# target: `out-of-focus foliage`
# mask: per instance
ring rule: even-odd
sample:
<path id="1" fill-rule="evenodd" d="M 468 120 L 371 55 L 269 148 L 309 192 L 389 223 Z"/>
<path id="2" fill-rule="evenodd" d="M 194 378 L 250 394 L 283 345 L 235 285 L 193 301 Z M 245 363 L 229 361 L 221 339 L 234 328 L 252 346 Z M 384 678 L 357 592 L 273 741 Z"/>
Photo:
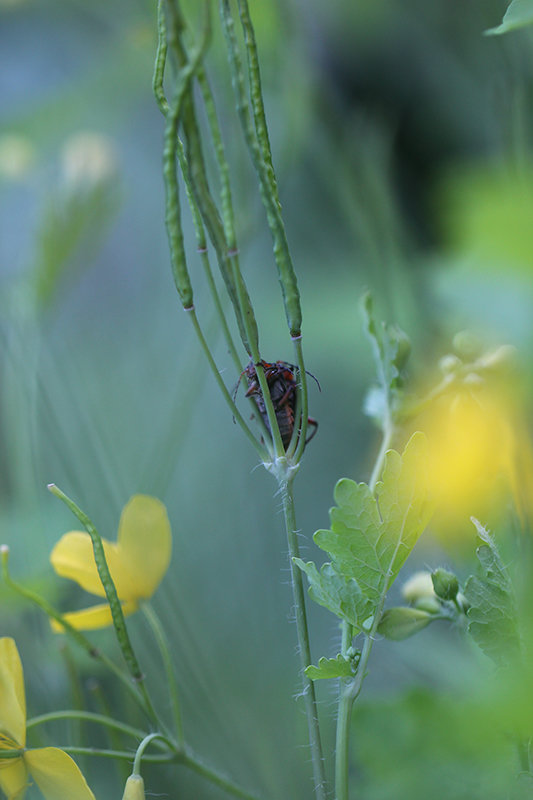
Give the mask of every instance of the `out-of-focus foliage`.
<path id="1" fill-rule="evenodd" d="M 494 28 L 489 29 L 486 33 L 488 35 L 496 35 L 505 33 L 515 30 L 533 23 L 533 3 L 529 0 L 512 0 L 506 11 L 501 24 Z"/>
<path id="2" fill-rule="evenodd" d="M 153 493 L 166 503 L 175 534 L 174 557 L 154 601 L 169 636 L 181 686 L 188 735 L 216 763 L 270 797 L 308 797 L 308 757 L 298 683 L 285 548 L 272 478 L 261 472 L 207 375 L 174 293 L 164 231 L 161 157 L 163 122 L 150 92 L 155 36 L 154 3 L 119 0 L 84 2 L 0 2 L 2 124 L 0 151 L 0 541 L 10 544 L 12 574 L 65 609 L 82 605 L 80 593 L 56 579 L 47 561 L 51 548 L 72 520 L 44 489 L 53 479 L 87 509 L 104 537 L 113 538 L 122 507 L 134 493 Z M 312 532 L 326 525 L 332 487 L 341 475 L 367 482 L 379 444 L 362 406 L 375 372 L 358 305 L 365 286 L 374 294 L 378 317 L 407 331 L 413 348 L 404 391 L 439 383 L 437 362 L 458 330 L 472 329 L 488 349 L 507 342 L 518 349 L 521 374 L 519 445 L 530 440 L 533 328 L 531 201 L 533 51 L 528 30 L 488 39 L 482 32 L 499 24 L 504 9 L 500 0 L 384 0 L 253 3 L 274 157 L 286 223 L 302 294 L 307 365 L 320 381 L 322 393 L 311 386 L 310 413 L 320 421 L 317 435 L 308 446 L 296 491 L 303 560 L 313 557 Z M 362 709 L 355 714 L 356 787 L 367 800 L 435 796 L 502 799 L 518 767 L 500 732 L 527 723 L 529 675 L 494 686 L 489 680 L 491 665 L 459 631 L 437 622 L 405 642 L 376 642 Z M 258 309 L 265 359 L 291 359 L 269 240 L 236 118 L 220 29 L 216 23 L 209 71 L 232 167 L 242 263 Z M 46 621 L 0 587 L 0 634 L 15 635 L 25 664 L 30 714 L 80 703 L 102 712 L 106 696 L 115 712 L 128 716 L 128 699 L 100 669 L 78 652 L 61 653 Z M 71 142 L 87 131 L 111 145 L 113 170 L 96 188 L 67 190 L 62 164 Z M 475 571 L 475 544 L 469 523 L 455 534 L 466 539 L 464 549 L 424 535 L 412 554 L 408 573 L 442 563 L 463 579 Z M 501 431 L 507 430 L 516 407 L 500 401 L 479 450 L 462 460 L 495 470 L 502 456 Z M 188 774 L 155 770 L 145 776 L 150 791 L 210 799 L 223 796 Z M 137 615 L 130 620 L 144 670 L 162 709 L 168 701 L 158 686 L 161 667 L 149 632 Z M 90 760 L 82 766 L 97 797 L 119 796 L 126 778 L 113 765 Z M 238 379 L 217 334 L 197 270 L 196 305 L 231 388 Z M 339 641 L 324 608 L 310 609 L 314 664 Z M 528 458 L 519 447 L 511 495 L 521 499 L 524 527 L 528 527 Z M 330 685 L 318 684 L 328 753 L 333 746 Z M 487 689 L 476 706 L 466 692 L 449 701 L 465 673 Z M 505 560 L 514 527 L 490 525 Z M 193 225 L 185 211 L 186 241 L 196 271 Z M 463 413 L 473 439 L 483 424 L 477 415 Z M 56 742 L 75 738 L 68 724 L 56 724 Z M 97 645 L 115 656 L 112 638 L 102 631 Z M 187 0 L 188 19 L 198 19 L 198 0 Z M 483 513 L 461 496 L 465 515 Z M 499 687 L 498 713 L 488 714 Z M 96 747 L 94 731 L 82 731 Z"/>

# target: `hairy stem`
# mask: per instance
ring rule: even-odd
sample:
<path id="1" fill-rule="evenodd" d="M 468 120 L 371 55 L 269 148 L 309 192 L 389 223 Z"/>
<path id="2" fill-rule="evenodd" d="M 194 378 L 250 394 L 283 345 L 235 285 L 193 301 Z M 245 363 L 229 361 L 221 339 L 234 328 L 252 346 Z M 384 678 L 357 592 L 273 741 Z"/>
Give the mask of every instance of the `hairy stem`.
<path id="1" fill-rule="evenodd" d="M 327 789 L 324 760 L 323 756 L 314 683 L 305 675 L 305 669 L 311 662 L 310 644 L 305 603 L 305 596 L 302 576 L 302 572 L 294 562 L 299 556 L 293 492 L 293 476 L 280 481 L 280 486 L 288 543 L 292 585 L 303 687 L 303 692 L 305 700 L 310 744 L 313 767 L 316 800 L 324 800 L 327 796 Z"/>
<path id="2" fill-rule="evenodd" d="M 336 800 L 349 800 L 349 748 L 351 715 L 354 702 L 361 690 L 373 644 L 375 635 L 383 609 L 386 593 L 384 591 L 374 615 L 372 626 L 365 639 L 355 678 L 341 679 L 336 735 L 335 766 L 335 778 Z M 370 491 L 374 492 L 383 468 L 386 454 L 390 447 L 394 431 L 394 427 L 388 415 L 384 429 L 381 446 L 375 463 L 369 485 Z M 346 657 L 348 649 L 351 645 L 351 627 L 348 622 L 342 621 L 342 655 Z"/>

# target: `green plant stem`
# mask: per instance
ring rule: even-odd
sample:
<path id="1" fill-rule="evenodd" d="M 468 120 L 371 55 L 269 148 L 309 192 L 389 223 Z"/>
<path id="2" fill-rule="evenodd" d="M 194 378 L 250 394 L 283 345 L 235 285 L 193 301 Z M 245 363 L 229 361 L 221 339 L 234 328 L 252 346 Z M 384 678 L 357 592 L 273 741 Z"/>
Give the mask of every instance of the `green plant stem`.
<path id="1" fill-rule="evenodd" d="M 351 718 L 353 705 L 361 690 L 378 625 L 382 614 L 386 594 L 384 591 L 375 612 L 371 628 L 365 638 L 355 678 L 341 679 L 336 732 L 335 765 L 335 793 L 336 800 L 349 800 L 349 747 Z M 374 467 L 369 484 L 370 491 L 374 492 L 383 468 L 386 454 L 390 446 L 395 431 L 389 413 L 386 418 L 381 445 Z M 346 657 L 347 651 L 351 645 L 352 633 L 350 624 L 343 619 L 342 626 L 342 655 Z"/>
<path id="2" fill-rule="evenodd" d="M 84 755 L 123 760 L 132 761 L 132 751 L 121 751 L 86 747 L 66 746 L 59 746 L 60 749 L 69 754 L 76 755 Z M 147 755 L 143 757 L 146 762 L 157 763 L 171 763 L 179 760 L 178 755 L 174 752 L 170 752 L 165 755 Z M 4 757 L 3 751 L 1 756 Z"/>
<path id="3" fill-rule="evenodd" d="M 324 760 L 323 756 L 314 683 L 305 675 L 305 668 L 312 663 L 305 602 L 305 596 L 301 570 L 294 564 L 294 559 L 299 557 L 299 551 L 295 516 L 293 490 L 293 475 L 279 481 L 287 535 L 293 594 L 299 649 L 300 663 L 302 673 L 303 693 L 305 699 L 310 745 L 313 767 L 315 794 L 317 800 L 325 800 L 327 796 L 327 789 Z"/>
<path id="4" fill-rule="evenodd" d="M 262 461 L 267 461 L 269 456 L 268 451 L 255 436 L 240 413 L 226 387 L 211 353 L 208 345 L 198 321 L 194 307 L 190 307 L 185 310 L 192 324 L 202 349 L 210 367 L 212 373 L 235 420 L 240 426 L 251 443 L 258 453 Z"/>
<path id="5" fill-rule="evenodd" d="M 167 678 L 167 684 L 169 689 L 172 712 L 178 745 L 181 746 L 184 744 L 184 734 L 178 686 L 172 662 L 168 641 L 160 621 L 152 606 L 148 603 L 142 604 L 142 610 L 151 628 L 158 645 L 164 665 Z"/>
<path id="6" fill-rule="evenodd" d="M 195 772 L 206 780 L 222 789 L 232 796 L 246 800 L 259 800 L 259 796 L 242 788 L 217 770 L 205 764 L 197 754 L 188 745 L 178 746 L 162 734 L 156 732 L 147 735 L 141 734 L 143 738 L 136 753 L 134 761 L 134 771 L 138 772 L 140 759 L 148 763 L 179 763 Z M 73 755 L 84 755 L 132 761 L 132 751 L 110 750 L 99 748 L 94 748 L 70 746 L 61 746 L 63 751 Z M 144 755 L 144 749 L 153 742 L 157 744 L 159 739 L 169 748 L 169 752 L 164 754 Z M 2 750 L 2 757 L 13 758 L 20 757 L 21 750 L 17 749 L 12 751 Z"/>
<path id="7" fill-rule="evenodd" d="M 48 488 L 51 493 L 64 502 L 85 528 L 92 541 L 94 557 L 99 576 L 103 586 L 110 609 L 117 641 L 132 678 L 136 683 L 143 698 L 143 703 L 152 721 L 157 721 L 157 715 L 153 706 L 144 682 L 144 677 L 129 637 L 120 600 L 106 560 L 102 539 L 89 517 L 78 507 L 76 503 L 54 484 L 49 484 Z"/>
<path id="8" fill-rule="evenodd" d="M 163 739 L 166 738 L 160 735 L 162 734 L 155 732 L 145 736 L 139 745 L 136 752 L 132 769 L 132 773 L 139 775 L 141 774 L 140 769 L 142 759 L 144 756 L 144 752 L 150 743 L 161 738 Z"/>
<path id="9" fill-rule="evenodd" d="M 92 712 L 84 711 L 64 710 L 43 714 L 29 719 L 26 724 L 27 730 L 40 724 L 66 719 L 77 719 L 84 720 L 108 727 L 112 729 L 138 739 L 145 736 L 146 732 L 104 715 Z"/>
<path id="10" fill-rule="evenodd" d="M 303 355 L 302 338 L 300 334 L 298 337 L 293 337 L 293 341 L 299 373 L 299 398 L 301 406 L 299 415 L 296 416 L 296 425 L 299 426 L 299 434 L 294 455 L 294 463 L 299 464 L 303 454 L 307 432 L 308 422 L 308 392 L 307 375 Z M 290 447 L 288 454 L 290 456 Z"/>
<path id="11" fill-rule="evenodd" d="M 201 776 L 206 780 L 222 789 L 232 796 L 246 800 L 259 800 L 259 796 L 243 789 L 219 772 L 204 764 L 201 760 L 190 748 L 186 748 L 183 754 L 180 758 L 180 762 L 196 773 Z"/>

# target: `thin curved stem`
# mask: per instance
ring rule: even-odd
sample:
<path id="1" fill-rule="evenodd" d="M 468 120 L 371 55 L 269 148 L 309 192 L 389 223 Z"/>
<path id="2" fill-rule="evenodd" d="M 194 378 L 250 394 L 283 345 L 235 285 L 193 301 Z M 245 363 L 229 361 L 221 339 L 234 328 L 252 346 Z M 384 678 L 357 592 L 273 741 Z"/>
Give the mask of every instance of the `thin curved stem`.
<path id="1" fill-rule="evenodd" d="M 143 698 L 143 703 L 150 717 L 154 722 L 158 718 L 144 682 L 144 677 L 131 642 L 127 628 L 122 607 L 106 558 L 102 540 L 91 519 L 77 505 L 73 500 L 54 484 L 49 484 L 47 488 L 54 496 L 63 501 L 85 528 L 91 539 L 94 557 L 99 577 L 102 583 L 110 609 L 117 641 L 131 676 L 136 683 Z"/>
<path id="2" fill-rule="evenodd" d="M 187 748 L 180 760 L 187 767 L 211 783 L 217 786 L 233 796 L 245 800 L 259 800 L 259 795 L 243 789 L 225 776 L 212 768 L 204 764 L 201 760 L 191 749 Z"/>
<path id="3" fill-rule="evenodd" d="M 349 744 L 351 715 L 354 702 L 361 690 L 378 625 L 382 614 L 386 594 L 384 591 L 375 612 L 371 629 L 366 635 L 355 678 L 341 680 L 341 684 L 336 733 L 335 766 L 335 778 L 336 800 L 349 800 Z M 370 490 L 373 494 L 383 469 L 386 453 L 390 447 L 395 428 L 388 417 L 385 423 L 381 446 L 376 459 L 369 485 Z M 351 643 L 351 625 L 343 619 L 342 626 L 342 654 L 346 657 L 346 652 Z"/>
<path id="4" fill-rule="evenodd" d="M 226 387 L 217 367 L 198 321 L 194 307 L 185 309 L 192 324 L 200 344 L 209 364 L 212 373 L 235 420 L 243 430 L 245 434 L 256 450 L 263 461 L 268 460 L 268 451 L 255 436 L 245 421 L 234 402 Z"/>
<path id="5" fill-rule="evenodd" d="M 86 711 L 64 710 L 43 714 L 29 719 L 26 724 L 26 728 L 29 729 L 38 725 L 64 719 L 81 719 L 108 727 L 137 739 L 144 737 L 146 732 L 104 715 Z"/>
<path id="6" fill-rule="evenodd" d="M 11 578 L 8 567 L 9 551 L 8 546 L 1 546 L 0 550 L 2 565 L 3 580 L 9 587 L 39 607 L 49 618 L 59 623 L 67 634 L 93 658 L 104 664 L 126 687 L 146 713 L 150 716 L 149 710 L 146 705 L 137 685 L 132 682 L 129 675 L 127 674 L 93 644 L 87 637 L 68 622 L 63 615 L 50 605 L 46 600 L 35 593 L 19 584 Z"/>
<path id="7" fill-rule="evenodd" d="M 67 746 L 59 746 L 60 749 L 69 754 L 76 755 L 84 755 L 128 761 L 133 762 L 135 754 L 130 751 L 109 750 L 96 748 L 85 747 Z M 170 752 L 166 755 L 148 755 L 144 756 L 144 761 L 152 763 L 169 763 L 179 761 L 179 755 L 175 752 Z M 1 756 L 4 757 L 4 752 Z"/>
<path id="8" fill-rule="evenodd" d="M 159 733 L 155 732 L 145 736 L 139 745 L 136 752 L 132 770 L 132 773 L 135 774 L 140 775 L 140 767 L 141 761 L 144 757 L 144 752 L 147 747 L 151 743 L 155 740 L 162 739 L 166 738 Z"/>
<path id="9" fill-rule="evenodd" d="M 170 694 L 170 699 L 178 745 L 182 746 L 184 742 L 184 734 L 178 686 L 172 662 L 168 641 L 163 628 L 159 619 L 153 608 L 149 603 L 142 604 L 142 610 L 151 628 L 158 645 L 164 665 Z"/>

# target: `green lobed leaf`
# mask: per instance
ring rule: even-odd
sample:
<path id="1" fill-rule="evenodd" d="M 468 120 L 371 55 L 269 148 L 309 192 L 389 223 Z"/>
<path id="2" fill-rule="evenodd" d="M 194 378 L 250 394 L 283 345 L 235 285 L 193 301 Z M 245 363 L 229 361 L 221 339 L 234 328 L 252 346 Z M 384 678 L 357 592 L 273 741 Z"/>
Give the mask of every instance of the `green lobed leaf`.
<path id="1" fill-rule="evenodd" d="M 366 484 L 358 484 L 348 479 L 340 480 L 335 489 L 336 508 L 331 509 L 331 529 L 316 531 L 314 538 L 318 546 L 329 554 L 337 573 L 356 580 L 364 595 L 375 605 L 384 592 L 389 588 L 428 522 L 432 512 L 428 496 L 425 464 L 427 444 L 424 434 L 417 432 L 411 437 L 402 456 L 391 449 L 386 456 L 382 481 L 377 484 L 375 498 Z"/>
<path id="2" fill-rule="evenodd" d="M 319 572 L 314 562 L 294 561 L 306 574 L 310 584 L 310 593 L 314 600 L 351 624 L 357 633 L 372 615 L 395 578 L 429 520 L 432 510 L 428 497 L 425 463 L 427 444 L 424 434 L 416 432 L 409 441 L 402 456 L 391 450 L 386 455 L 382 481 L 377 485 L 374 497 L 367 485 L 347 479 L 340 480 L 335 489 L 335 499 L 337 506 L 330 511 L 331 529 L 316 531 L 314 538 L 316 544 L 332 558 Z"/>
<path id="3" fill-rule="evenodd" d="M 465 585 L 464 594 L 470 606 L 467 613 L 469 624 L 468 630 L 474 640 L 483 652 L 498 664 L 503 665 L 515 660 L 520 650 L 520 641 L 514 595 L 510 580 L 493 539 L 486 530 L 476 519 L 471 518 L 483 543 L 476 551 L 481 567 L 481 576 L 470 576 Z"/>
<path id="4" fill-rule="evenodd" d="M 329 658 L 322 657 L 319 659 L 318 666 L 310 665 L 305 670 L 306 675 L 312 680 L 327 679 L 346 677 L 353 677 L 354 670 L 351 662 L 340 654 L 335 658 Z"/>
<path id="5" fill-rule="evenodd" d="M 295 557 L 294 562 L 306 573 L 309 583 L 309 593 L 312 599 L 352 625 L 355 633 L 360 631 L 362 623 L 372 613 L 372 605 L 367 597 L 363 593 L 356 580 L 339 574 L 331 563 L 324 564 L 319 572 L 314 562 L 305 562 Z"/>
<path id="6" fill-rule="evenodd" d="M 503 18 L 502 23 L 498 26 L 485 31 L 485 35 L 499 35 L 533 24 L 533 0 L 512 0 Z"/>

